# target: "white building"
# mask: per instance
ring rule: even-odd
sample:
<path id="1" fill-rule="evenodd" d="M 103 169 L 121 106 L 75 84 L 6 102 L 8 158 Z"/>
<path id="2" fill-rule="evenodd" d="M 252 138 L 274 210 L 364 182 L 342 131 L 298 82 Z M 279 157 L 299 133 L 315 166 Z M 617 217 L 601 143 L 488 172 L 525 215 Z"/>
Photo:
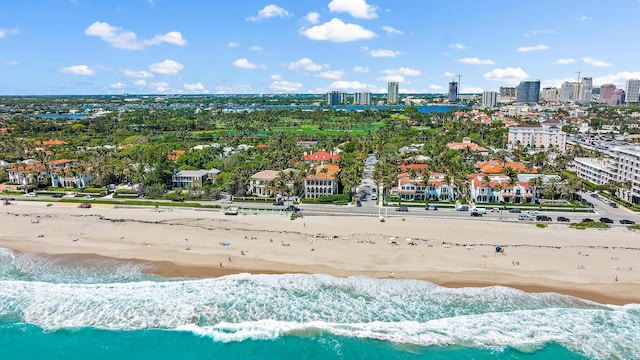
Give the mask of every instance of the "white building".
<path id="1" fill-rule="evenodd" d="M 636 103 L 640 102 L 640 80 L 636 79 L 629 79 L 626 83 L 626 102 L 629 103 Z"/>
<path id="2" fill-rule="evenodd" d="M 396 104 L 398 103 L 399 95 L 399 83 L 397 82 L 388 82 L 388 91 L 387 100 L 388 104 Z"/>
<path id="3" fill-rule="evenodd" d="M 482 107 L 485 108 L 493 108 L 497 106 L 497 95 L 498 95 L 496 91 L 483 91 L 482 98 Z"/>
<path id="4" fill-rule="evenodd" d="M 207 183 L 213 183 L 220 172 L 220 170 L 216 169 L 211 169 L 209 170 L 183 170 L 176 173 L 172 176 L 172 183 L 173 187 L 183 187 L 187 186 L 196 187 L 201 187 Z"/>
<path id="5" fill-rule="evenodd" d="M 577 176 L 590 182 L 597 185 L 605 185 L 612 179 L 614 163 L 611 159 L 601 159 L 591 158 L 577 157 L 573 160 L 575 167 Z"/>
<path id="6" fill-rule="evenodd" d="M 354 95 L 354 101 L 355 105 L 366 106 L 370 106 L 371 104 L 371 93 L 367 91 L 356 93 Z"/>
<path id="7" fill-rule="evenodd" d="M 558 89 L 555 87 L 546 87 L 542 89 L 541 98 L 545 101 L 550 102 L 554 102 L 558 101 Z"/>
<path id="8" fill-rule="evenodd" d="M 286 186 L 293 190 L 294 186 L 294 181 L 289 176 L 290 174 L 298 174 L 300 170 L 294 169 L 286 169 L 281 171 L 265 170 L 259 172 L 251 176 L 249 182 L 249 193 L 258 196 L 270 196 L 274 195 L 274 187 L 270 184 L 279 177 L 281 172 L 285 176 L 286 182 Z"/>
<path id="9" fill-rule="evenodd" d="M 561 129 L 561 123 L 556 120 L 548 120 L 540 124 L 527 124 L 525 123 L 509 128 L 507 149 L 513 149 L 519 146 L 535 148 L 556 148 L 558 152 L 564 153 L 566 150 L 566 139 L 567 135 Z"/>
<path id="10" fill-rule="evenodd" d="M 585 104 L 591 103 L 592 102 L 593 94 L 593 87 L 592 78 L 590 77 L 583 77 L 581 82 L 580 85 L 578 102 Z"/>
<path id="11" fill-rule="evenodd" d="M 573 83 L 568 82 L 564 82 L 561 86 L 559 91 L 558 94 L 558 101 L 561 102 L 567 103 L 568 102 L 573 102 L 576 100 L 575 97 L 575 93 L 576 85 Z"/>

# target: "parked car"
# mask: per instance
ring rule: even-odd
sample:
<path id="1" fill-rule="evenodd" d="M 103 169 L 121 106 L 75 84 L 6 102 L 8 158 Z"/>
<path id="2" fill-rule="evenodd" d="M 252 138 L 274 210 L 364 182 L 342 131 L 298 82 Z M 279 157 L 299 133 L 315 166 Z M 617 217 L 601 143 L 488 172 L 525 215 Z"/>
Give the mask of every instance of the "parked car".
<path id="1" fill-rule="evenodd" d="M 82 198 L 85 200 L 95 200 L 95 198 L 94 197 L 90 195 L 87 195 Z"/>
<path id="2" fill-rule="evenodd" d="M 605 217 L 601 217 L 599 220 L 600 222 L 609 224 L 613 223 L 613 220 L 609 218 Z"/>
<path id="3" fill-rule="evenodd" d="M 360 200 L 359 199 L 356 203 L 357 208 L 358 207 L 362 207 L 362 204 Z"/>
<path id="4" fill-rule="evenodd" d="M 284 201 L 280 200 L 275 200 L 277 201 L 274 201 L 273 205 L 278 206 L 282 206 L 284 205 Z"/>
<path id="5" fill-rule="evenodd" d="M 62 194 L 58 193 L 56 193 L 51 196 L 54 198 L 62 198 Z"/>
<path id="6" fill-rule="evenodd" d="M 372 194 L 370 198 L 372 199 L 370 200 L 377 200 L 377 196 L 374 194 Z"/>
<path id="7" fill-rule="evenodd" d="M 294 205 L 290 205 L 285 209 L 288 211 L 296 212 L 300 211 L 300 208 Z"/>
<path id="8" fill-rule="evenodd" d="M 511 208 L 513 209 L 509 209 L 509 213 L 521 213 L 521 209 L 519 208 Z"/>
<path id="9" fill-rule="evenodd" d="M 426 210 L 432 210 L 437 211 L 438 209 L 439 208 L 435 205 L 428 205 L 423 208 Z"/>
<path id="10" fill-rule="evenodd" d="M 546 215 L 537 215 L 536 217 L 536 221 L 552 221 L 552 218 Z"/>
<path id="11" fill-rule="evenodd" d="M 584 223 L 590 222 L 594 222 L 594 220 L 589 218 L 584 218 L 580 221 Z"/>
<path id="12" fill-rule="evenodd" d="M 618 222 L 620 222 L 620 224 L 633 225 L 635 224 L 635 221 L 630 220 L 626 219 L 622 219 Z"/>
<path id="13" fill-rule="evenodd" d="M 473 211 L 469 214 L 473 217 L 482 217 L 482 213 L 477 212 Z"/>
<path id="14" fill-rule="evenodd" d="M 179 197 L 177 198 L 173 198 L 172 201 L 175 202 L 184 202 L 184 198 Z"/>
<path id="15" fill-rule="evenodd" d="M 396 207 L 395 211 L 402 212 L 408 212 L 408 207 L 405 206 L 401 206 L 397 208 Z"/>
<path id="16" fill-rule="evenodd" d="M 496 213 L 501 211 L 500 210 L 499 208 L 492 208 L 491 211 L 492 212 Z"/>
<path id="17" fill-rule="evenodd" d="M 593 193 L 592 192 L 591 197 L 595 198 L 599 198 L 599 195 L 595 193 Z"/>
<path id="18" fill-rule="evenodd" d="M 562 216 L 558 216 L 556 220 L 559 222 L 570 222 L 570 219 L 566 217 Z"/>
<path id="19" fill-rule="evenodd" d="M 27 193 L 22 196 L 26 197 L 37 197 L 37 193 L 35 192 L 30 192 L 32 193 Z"/>
<path id="20" fill-rule="evenodd" d="M 470 208 L 466 206 L 462 206 L 456 209 L 458 211 L 468 211 L 469 209 Z"/>
<path id="21" fill-rule="evenodd" d="M 618 208 L 618 204 L 614 202 L 609 202 L 609 205 L 614 208 Z"/>

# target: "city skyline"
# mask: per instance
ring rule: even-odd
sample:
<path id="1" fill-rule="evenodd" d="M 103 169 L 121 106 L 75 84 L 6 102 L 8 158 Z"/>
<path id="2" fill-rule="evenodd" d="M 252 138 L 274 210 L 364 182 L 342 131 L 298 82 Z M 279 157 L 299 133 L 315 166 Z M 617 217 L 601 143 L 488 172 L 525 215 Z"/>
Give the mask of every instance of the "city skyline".
<path id="1" fill-rule="evenodd" d="M 399 93 L 426 93 L 447 94 L 449 82 L 459 81 L 458 93 L 480 93 L 506 86 L 517 86 L 522 80 L 540 79 L 542 87 L 561 87 L 563 83 L 577 81 L 576 72 L 593 79 L 594 88 L 610 82 L 625 90 L 627 79 L 640 79 L 640 66 L 629 53 L 640 51 L 640 41 L 633 30 L 634 19 L 640 15 L 640 0 L 624 0 L 611 4 L 594 1 L 537 2 L 534 9 L 504 0 L 490 0 L 480 3 L 463 0 L 441 3 L 411 1 L 401 4 L 388 0 L 243 1 L 241 8 L 229 3 L 164 0 L 95 1 L 87 0 L 57 0 L 44 2 L 8 0 L 0 14 L 0 95 L 122 94 L 195 94 L 326 93 L 332 91 L 386 93 L 388 82 L 399 82 Z"/>

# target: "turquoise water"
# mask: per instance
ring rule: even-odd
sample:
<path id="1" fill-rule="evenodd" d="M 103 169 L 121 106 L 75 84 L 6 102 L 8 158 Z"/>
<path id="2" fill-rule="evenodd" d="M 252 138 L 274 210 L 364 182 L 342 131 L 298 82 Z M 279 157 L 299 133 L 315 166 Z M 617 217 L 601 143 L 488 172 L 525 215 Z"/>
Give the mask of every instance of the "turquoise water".
<path id="1" fill-rule="evenodd" d="M 552 293 L 529 294 L 505 287 L 447 289 L 428 282 L 358 277 L 344 279 L 321 275 L 235 275 L 214 279 L 165 279 L 144 274 L 142 265 L 104 259 L 88 260 L 15 253 L 0 249 L 0 359 L 164 359 L 189 358 L 264 359 L 640 359 L 640 305 L 610 306 Z"/>

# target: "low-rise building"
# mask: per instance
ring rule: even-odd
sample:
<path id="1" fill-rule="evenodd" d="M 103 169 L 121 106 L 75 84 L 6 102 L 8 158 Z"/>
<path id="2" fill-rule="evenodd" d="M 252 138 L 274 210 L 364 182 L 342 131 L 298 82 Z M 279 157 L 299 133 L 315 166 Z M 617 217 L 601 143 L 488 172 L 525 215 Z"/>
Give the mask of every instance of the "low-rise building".
<path id="1" fill-rule="evenodd" d="M 266 197 L 273 196 L 275 192 L 272 182 L 282 175 L 284 175 L 284 179 L 287 183 L 284 185 L 292 189 L 294 188 L 294 180 L 288 174 L 298 174 L 299 170 L 290 168 L 281 171 L 269 170 L 263 170 L 251 176 L 249 182 L 249 193 L 258 196 L 264 196 Z"/>
<path id="2" fill-rule="evenodd" d="M 532 148 L 544 148 L 546 149 L 553 148 L 562 153 L 566 152 L 566 140 L 567 134 L 562 131 L 560 122 L 556 120 L 548 120 L 538 124 L 533 124 L 523 123 L 509 128 L 507 149 L 514 149 L 520 146 Z"/>
<path id="3" fill-rule="evenodd" d="M 315 168 L 315 173 L 307 175 L 305 179 L 305 198 L 317 198 L 323 196 L 327 196 L 339 194 L 339 181 L 336 175 L 340 172 L 340 168 L 334 164 L 323 164 Z"/>
<path id="4" fill-rule="evenodd" d="M 457 150 L 468 149 L 473 152 L 478 152 L 484 156 L 488 155 L 488 149 L 477 144 L 473 143 L 469 137 L 464 137 L 461 142 L 457 142 L 449 143 L 445 146 L 452 150 Z"/>
<path id="5" fill-rule="evenodd" d="M 209 170 L 183 170 L 176 173 L 172 176 L 172 185 L 175 187 L 201 187 L 206 184 L 209 183 L 209 184 L 213 183 L 220 172 L 221 171 L 217 169 L 213 168 Z"/>

